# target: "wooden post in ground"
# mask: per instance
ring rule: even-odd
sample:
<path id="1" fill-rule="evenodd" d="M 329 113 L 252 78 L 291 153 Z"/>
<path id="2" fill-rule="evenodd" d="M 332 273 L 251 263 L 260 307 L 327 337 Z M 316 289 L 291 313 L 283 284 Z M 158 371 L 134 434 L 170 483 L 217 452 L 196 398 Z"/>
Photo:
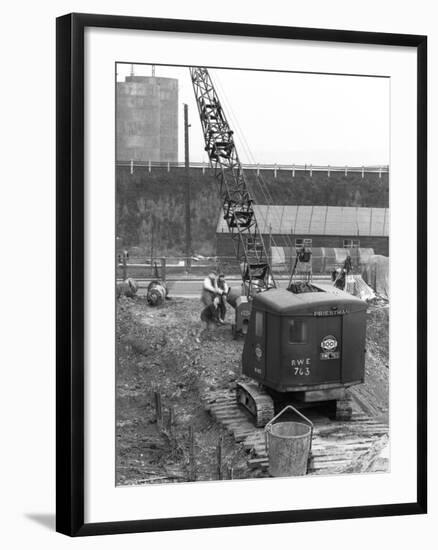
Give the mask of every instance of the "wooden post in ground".
<path id="1" fill-rule="evenodd" d="M 127 278 L 127 259 L 125 251 L 124 250 L 122 260 L 123 268 L 123 272 L 122 277 L 123 275 L 123 280 L 124 282 Z"/>
<path id="2" fill-rule="evenodd" d="M 196 481 L 196 466 L 195 462 L 194 441 L 194 435 L 193 426 L 190 426 L 189 429 L 189 481 Z"/>
<path id="3" fill-rule="evenodd" d="M 155 223 L 155 218 L 154 214 L 152 214 L 151 219 L 151 234 L 150 255 L 151 276 L 152 278 L 153 276 L 153 267 L 154 251 Z"/>
<path id="4" fill-rule="evenodd" d="M 173 423 L 174 415 L 173 407 L 171 406 L 170 405 L 169 412 L 167 427 L 168 432 L 171 436 L 172 432 L 172 427 Z"/>
<path id="5" fill-rule="evenodd" d="M 223 444 L 223 440 L 222 436 L 220 436 L 218 441 L 217 448 L 217 471 L 218 479 L 222 481 L 222 458 Z"/>
<path id="6" fill-rule="evenodd" d="M 232 480 L 233 478 L 233 472 L 234 470 L 230 463 L 228 461 L 227 468 L 228 479 Z"/>
<path id="7" fill-rule="evenodd" d="M 160 431 L 161 431 L 162 425 L 162 409 L 161 396 L 160 392 L 156 391 L 154 393 L 155 398 L 156 418 L 157 426 Z"/>

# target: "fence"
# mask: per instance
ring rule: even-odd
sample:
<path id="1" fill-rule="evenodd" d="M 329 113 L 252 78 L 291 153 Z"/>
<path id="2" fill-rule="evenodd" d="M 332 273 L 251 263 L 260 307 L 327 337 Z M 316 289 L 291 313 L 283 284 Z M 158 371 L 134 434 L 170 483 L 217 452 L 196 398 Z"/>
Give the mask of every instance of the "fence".
<path id="1" fill-rule="evenodd" d="M 173 257 L 148 258 L 142 261 L 138 256 L 129 262 L 125 257 L 119 259 L 117 263 L 117 278 L 124 280 L 129 277 L 136 279 L 149 279 L 160 278 L 167 280 L 205 277 L 211 271 L 222 272 L 228 277 L 239 277 L 240 271 L 239 261 L 233 256 L 221 256 L 205 258 L 180 256 L 182 257 Z M 347 255 L 350 255 L 355 268 L 367 263 L 375 251 L 370 248 L 360 248 L 354 249 L 313 247 L 312 252 L 312 270 L 314 275 L 326 276 L 336 267 L 343 264 Z M 270 251 L 273 272 L 276 277 L 288 277 L 295 262 L 295 249 L 290 247 L 271 247 Z"/>
<path id="2" fill-rule="evenodd" d="M 295 178 L 295 172 L 303 171 L 308 172 L 311 177 L 313 172 L 327 172 L 328 178 L 332 172 L 344 172 L 345 177 L 350 173 L 361 173 L 363 179 L 366 173 L 378 173 L 380 178 L 385 173 L 389 173 L 389 165 L 355 166 L 339 166 L 302 164 L 242 164 L 242 169 L 256 171 L 258 176 L 261 171 L 273 171 L 276 178 L 278 171 L 286 172 L 290 172 L 291 176 Z M 146 168 L 150 173 L 154 168 L 165 169 L 170 173 L 171 169 L 180 168 L 185 168 L 184 162 L 167 162 L 139 161 L 130 160 L 126 161 L 116 161 L 117 167 L 129 167 L 132 175 L 136 168 Z M 190 162 L 190 168 L 200 169 L 204 174 L 206 170 L 211 170 L 210 164 L 206 162 Z"/>
<path id="3" fill-rule="evenodd" d="M 129 260 L 124 256 L 119 255 L 117 263 L 117 278 L 125 280 L 129 277 L 137 279 L 149 279 L 160 278 L 164 280 L 173 278 L 197 277 L 206 276 L 210 271 L 220 269 L 220 265 L 216 258 L 205 258 L 199 259 L 196 257 L 170 257 L 148 258 L 134 257 L 130 256 Z M 233 259 L 236 267 L 235 271 L 238 273 L 239 268 L 236 260 Z"/>

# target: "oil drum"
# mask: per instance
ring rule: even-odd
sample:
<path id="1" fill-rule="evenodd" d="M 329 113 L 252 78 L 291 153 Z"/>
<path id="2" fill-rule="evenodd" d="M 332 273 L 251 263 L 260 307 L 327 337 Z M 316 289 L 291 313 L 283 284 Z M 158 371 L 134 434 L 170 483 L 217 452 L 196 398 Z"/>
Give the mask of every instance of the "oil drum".
<path id="1" fill-rule="evenodd" d="M 154 280 L 149 283 L 147 290 L 147 301 L 149 305 L 154 306 L 162 305 L 168 294 L 168 290 L 165 281 Z"/>

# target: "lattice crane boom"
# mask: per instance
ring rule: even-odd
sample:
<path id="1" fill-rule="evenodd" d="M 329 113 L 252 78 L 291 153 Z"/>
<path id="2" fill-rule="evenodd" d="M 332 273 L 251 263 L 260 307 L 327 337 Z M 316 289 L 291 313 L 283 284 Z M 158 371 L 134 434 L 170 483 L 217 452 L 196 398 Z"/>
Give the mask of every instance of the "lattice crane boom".
<path id="1" fill-rule="evenodd" d="M 251 296 L 255 292 L 263 291 L 276 286 L 265 244 L 257 223 L 254 208 L 254 201 L 249 190 L 235 144 L 233 132 L 228 122 L 212 81 L 207 69 L 202 67 L 190 67 L 190 73 L 203 132 L 206 150 L 217 181 L 222 202 L 223 214 L 233 241 L 247 295 Z"/>

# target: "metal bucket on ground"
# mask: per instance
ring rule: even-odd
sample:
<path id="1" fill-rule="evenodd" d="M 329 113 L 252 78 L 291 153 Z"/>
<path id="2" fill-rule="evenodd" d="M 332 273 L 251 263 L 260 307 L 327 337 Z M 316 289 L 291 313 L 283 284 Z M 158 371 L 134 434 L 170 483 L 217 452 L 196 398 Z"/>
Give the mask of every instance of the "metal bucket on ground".
<path id="1" fill-rule="evenodd" d="M 269 474 L 274 477 L 283 477 L 304 475 L 307 473 L 308 461 L 310 455 L 313 432 L 313 423 L 292 406 L 288 405 L 265 426 L 265 441 L 267 453 L 269 460 Z M 289 409 L 290 409 L 306 422 L 286 421 L 274 423 Z"/>

